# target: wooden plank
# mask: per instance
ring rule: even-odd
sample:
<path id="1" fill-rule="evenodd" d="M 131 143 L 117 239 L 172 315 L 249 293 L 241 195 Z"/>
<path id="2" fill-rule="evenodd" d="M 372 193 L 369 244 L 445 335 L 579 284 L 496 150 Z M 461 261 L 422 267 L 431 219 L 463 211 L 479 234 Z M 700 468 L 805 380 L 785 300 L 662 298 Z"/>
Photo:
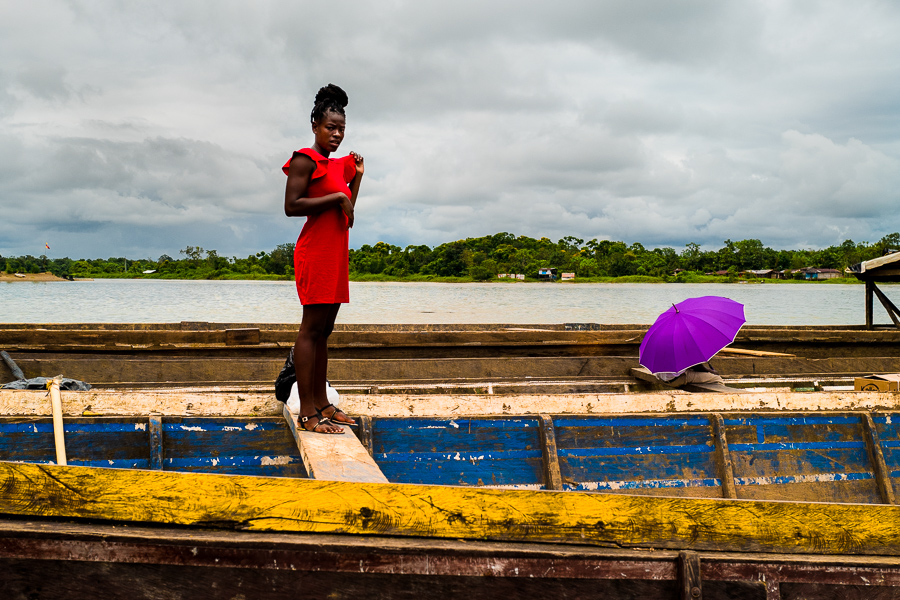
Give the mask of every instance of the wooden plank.
<path id="1" fill-rule="evenodd" d="M 408 418 L 379 418 L 375 452 L 382 471 L 390 481 L 429 485 L 459 485 L 525 489 L 539 489 L 544 486 L 545 478 L 539 419 L 518 417 L 502 418 L 453 417 L 423 418 L 413 416 Z"/>
<path id="2" fill-rule="evenodd" d="M 61 398 L 60 393 L 60 384 L 61 376 L 55 376 L 50 383 L 49 391 L 51 398 L 51 403 L 54 435 L 56 456 L 56 464 L 61 465 L 66 465 L 67 461 L 64 437 L 64 427 Z"/>
<path id="3" fill-rule="evenodd" d="M 225 345 L 258 345 L 260 342 L 260 330 L 257 328 L 243 328 L 239 329 L 225 329 Z"/>
<path id="4" fill-rule="evenodd" d="M 411 358 L 395 359 L 335 358 L 329 361 L 329 379 L 336 385 L 374 384 L 400 382 L 407 384 L 478 381 L 482 382 L 535 379 L 571 381 L 626 378 L 637 365 L 637 356 L 494 357 L 466 358 Z M 128 386 L 138 384 L 196 385 L 257 384 L 273 381 L 283 363 L 283 357 L 194 356 L 130 356 L 118 354 L 82 355 L 23 353 L 17 357 L 17 362 L 27 376 L 63 372 L 70 377 L 98 385 Z M 867 357 L 840 357 L 826 358 L 754 357 L 715 358 L 715 366 L 723 377 L 754 376 L 797 376 L 834 377 L 842 374 L 851 375 L 894 372 L 897 368 L 897 356 Z"/>
<path id="5" fill-rule="evenodd" d="M 507 541 L 550 542 L 695 550 L 900 556 L 900 538 L 896 534 L 896 523 L 900 521 L 900 507 L 860 505 L 652 497 L 604 494 L 366 483 L 74 467 L 1 462 L 0 467 L 0 514 L 35 517 L 78 518 L 268 531 L 366 534 Z"/>
<path id="6" fill-rule="evenodd" d="M 711 425 L 708 416 L 658 415 L 623 416 L 570 416 L 556 415 L 554 422 L 559 450 L 560 469 L 564 481 L 569 488 L 603 492 L 716 498 L 721 497 L 721 481 L 718 476 Z"/>
<path id="7" fill-rule="evenodd" d="M 882 502 L 886 504 L 896 504 L 890 472 L 886 465 L 882 448 L 878 433 L 871 415 L 872 414 L 868 412 L 861 416 L 865 438 L 866 448 L 871 462 L 873 466 L 873 470 Z"/>
<path id="8" fill-rule="evenodd" d="M 898 314 L 900 314 L 900 310 L 891 301 L 873 282 L 872 285 L 872 290 L 878 298 L 887 312 L 895 327 L 900 328 L 900 319 L 898 319 Z"/>
<path id="9" fill-rule="evenodd" d="M 770 415 L 760 413 L 751 415 L 729 415 L 725 417 L 730 452 L 734 467 L 735 485 L 738 497 L 762 500 L 815 500 L 826 498 L 831 502 L 866 503 L 878 505 L 880 498 L 877 484 L 872 475 L 872 465 L 867 454 L 863 428 L 858 414 L 802 414 Z"/>
<path id="10" fill-rule="evenodd" d="M 709 382 L 711 383 L 688 383 L 681 387 L 683 389 L 690 392 L 713 393 L 721 393 L 740 394 L 747 393 L 744 390 L 736 388 L 731 388 L 721 383 Z"/>
<path id="11" fill-rule="evenodd" d="M 869 280 L 865 280 L 865 322 L 867 329 L 872 329 L 873 325 L 873 290 L 875 285 L 873 281 Z"/>
<path id="12" fill-rule="evenodd" d="M 702 587 L 700 557 L 696 552 L 688 551 L 679 553 L 677 564 L 678 574 L 678 600 L 700 600 L 702 597 Z"/>
<path id="13" fill-rule="evenodd" d="M 150 446 L 150 469 L 162 470 L 165 458 L 164 453 L 164 433 L 162 421 L 162 417 L 158 415 L 150 415 L 149 420 Z"/>
<path id="14" fill-rule="evenodd" d="M 712 414 L 710 418 L 712 424 L 716 448 L 716 460 L 720 478 L 722 482 L 722 490 L 724 498 L 735 499 L 737 496 L 734 481 L 733 465 L 726 436 L 724 420 L 721 414 Z"/>
<path id="15" fill-rule="evenodd" d="M 795 354 L 777 352 L 741 349 L 730 347 L 726 347 L 719 351 L 718 354 L 732 354 L 765 357 L 796 357 Z"/>
<path id="16" fill-rule="evenodd" d="M 541 428 L 541 442 L 544 470 L 544 485 L 547 490 L 563 490 L 556 440 L 555 431 L 552 418 L 548 415 L 540 414 Z"/>
<path id="17" fill-rule="evenodd" d="M 676 390 L 638 393 L 564 394 L 556 395 L 523 393 L 511 395 L 439 394 L 343 394 L 342 403 L 349 414 L 385 417 L 424 416 L 531 415 L 543 414 L 607 414 L 739 412 L 774 411 L 781 413 L 794 412 L 879 410 L 883 411 L 900 411 L 900 393 L 849 391 L 797 392 L 777 390 L 740 394 L 692 394 Z M 64 415 L 68 418 L 89 412 L 105 416 L 160 414 L 166 416 L 282 416 L 283 403 L 276 401 L 267 384 L 265 389 L 180 388 L 144 390 L 93 390 L 85 392 L 69 392 L 62 398 Z M 26 390 L 0 390 L 0 416 L 50 416 L 51 411 L 45 392 Z"/>
<path id="18" fill-rule="evenodd" d="M 346 425 L 341 434 L 324 434 L 300 430 L 297 416 L 293 415 L 285 404 L 283 414 L 288 423 L 301 454 L 307 472 L 311 478 L 319 480 L 354 482 L 387 483 L 387 479 L 366 449 Z"/>
<path id="19" fill-rule="evenodd" d="M 360 442 L 366 450 L 370 456 L 374 456 L 373 429 L 373 417 L 370 415 L 361 415 L 355 419 L 359 424 L 358 435 Z"/>
<path id="20" fill-rule="evenodd" d="M 654 375 L 645 367 L 640 366 L 631 368 L 630 371 L 631 376 L 640 381 L 662 387 L 664 383 Z"/>
<path id="21" fill-rule="evenodd" d="M 659 379 L 644 367 L 637 367 L 630 370 L 631 375 L 637 379 L 648 383 L 657 388 L 670 389 L 680 389 L 694 393 L 722 393 L 741 394 L 746 391 L 736 388 L 731 388 L 721 383 L 688 383 L 677 386 L 671 385 Z"/>

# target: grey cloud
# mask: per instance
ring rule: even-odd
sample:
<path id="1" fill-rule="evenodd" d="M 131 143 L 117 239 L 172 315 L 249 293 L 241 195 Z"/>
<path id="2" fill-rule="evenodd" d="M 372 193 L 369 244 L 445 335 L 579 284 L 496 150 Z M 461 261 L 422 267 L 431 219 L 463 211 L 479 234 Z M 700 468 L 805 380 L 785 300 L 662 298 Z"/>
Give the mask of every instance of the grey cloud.
<path id="1" fill-rule="evenodd" d="M 66 70 L 60 66 L 43 65 L 27 67 L 17 74 L 17 83 L 23 87 L 27 92 L 36 97 L 45 100 L 67 100 L 72 94 L 72 90 L 65 80 L 66 76 Z"/>
<path id="2" fill-rule="evenodd" d="M 159 254 L 197 243 L 227 254 L 253 246 L 261 250 L 295 238 L 302 221 L 281 215 L 284 176 L 279 169 L 292 150 L 311 143 L 308 116 L 315 89 L 331 80 L 349 91 L 347 149 L 366 154 L 367 168 L 351 243 L 436 243 L 502 231 L 538 236 L 606 237 L 681 247 L 689 241 L 714 245 L 727 238 L 760 237 L 767 245 L 828 245 L 841 236 L 872 240 L 897 229 L 900 85 L 894 76 L 900 10 L 890 2 L 862 1 L 852 5 L 691 0 L 687 2 L 537 2 L 371 3 L 337 0 L 324 15 L 308 3 L 238 2 L 159 4 L 113 2 L 41 3 L 27 10 L 7 9 L 0 25 L 0 53 L 9 58 L 0 79 L 0 253 L 16 252 L 52 229 L 69 246 L 97 249 L 104 243 Z"/>

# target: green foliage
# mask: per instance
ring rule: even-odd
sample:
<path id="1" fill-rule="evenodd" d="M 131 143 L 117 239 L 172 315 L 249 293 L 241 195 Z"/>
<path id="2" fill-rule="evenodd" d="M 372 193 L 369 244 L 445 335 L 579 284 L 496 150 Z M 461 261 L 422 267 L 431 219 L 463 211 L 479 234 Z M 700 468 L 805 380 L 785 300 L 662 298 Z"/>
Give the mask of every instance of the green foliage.
<path id="1" fill-rule="evenodd" d="M 411 245 L 403 248 L 382 242 L 349 250 L 350 276 L 354 281 L 496 281 L 513 283 L 510 279 L 497 279 L 496 274 L 523 274 L 530 280 L 535 279 L 539 268 L 550 267 L 576 274 L 576 281 L 676 282 L 737 281 L 748 270 L 771 269 L 780 270 L 810 267 L 840 269 L 900 249 L 900 233 L 892 233 L 874 243 L 846 241 L 838 245 L 818 250 L 772 250 L 757 239 L 725 241 L 722 248 L 704 251 L 697 243 L 689 243 L 680 252 L 668 247 L 648 249 L 639 243 L 594 239 L 586 241 L 569 235 L 555 242 L 547 238 L 536 239 L 504 232 L 489 236 L 453 241 L 435 247 Z M 45 256 L 0 257 L 0 270 L 25 273 L 51 272 L 61 277 L 112 278 L 223 279 L 293 279 L 293 243 L 284 243 L 269 252 L 262 251 L 244 258 L 218 256 L 217 251 L 191 246 L 179 251 L 181 260 L 165 254 L 156 260 L 113 257 L 106 259 L 50 259 Z M 724 277 L 713 274 L 727 271 Z"/>

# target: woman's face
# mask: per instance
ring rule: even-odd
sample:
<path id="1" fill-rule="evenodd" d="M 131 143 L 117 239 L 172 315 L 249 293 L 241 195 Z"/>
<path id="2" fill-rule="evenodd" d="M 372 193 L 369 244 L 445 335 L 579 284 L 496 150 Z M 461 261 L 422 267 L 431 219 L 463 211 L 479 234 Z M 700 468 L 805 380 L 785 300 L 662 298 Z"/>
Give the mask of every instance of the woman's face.
<path id="1" fill-rule="evenodd" d="M 333 111 L 327 111 L 319 122 L 313 124 L 312 129 L 315 136 L 315 141 L 318 146 L 329 153 L 337 150 L 343 139 L 345 128 L 345 117 Z"/>

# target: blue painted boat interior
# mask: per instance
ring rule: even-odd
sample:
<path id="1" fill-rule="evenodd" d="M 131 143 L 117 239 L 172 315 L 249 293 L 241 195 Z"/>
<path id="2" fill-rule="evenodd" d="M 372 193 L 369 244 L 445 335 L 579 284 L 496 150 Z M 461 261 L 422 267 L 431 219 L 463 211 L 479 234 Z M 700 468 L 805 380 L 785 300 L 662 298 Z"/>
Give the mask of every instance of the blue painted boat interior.
<path id="1" fill-rule="evenodd" d="M 153 465 L 154 450 L 150 423 L 146 417 L 65 418 L 64 431 L 67 464 L 74 466 L 82 466 L 220 473 L 261 476 L 306 477 L 306 471 L 292 435 L 283 418 L 230 417 L 222 418 L 161 417 L 162 431 L 159 441 L 162 461 Z M 52 421 L 48 418 L 32 419 L 0 418 L 0 460 L 54 464 L 56 459 Z"/>
<path id="2" fill-rule="evenodd" d="M 706 497 L 722 497 L 722 485 L 716 455 L 716 439 L 711 414 L 688 415 L 550 416 L 563 489 L 617 493 Z M 145 417 L 81 417 L 65 419 L 65 439 L 68 464 L 113 468 L 149 469 L 285 477 L 307 477 L 300 454 L 283 417 L 157 417 L 155 426 Z M 868 503 L 881 503 L 872 455 L 866 445 L 863 413 L 767 414 L 723 414 L 724 432 L 733 465 L 735 489 L 739 498 Z M 531 417 L 419 418 L 372 418 L 371 453 L 388 480 L 399 483 L 500 487 L 516 489 L 545 489 L 546 471 L 541 418 Z M 53 428 L 50 418 L 0 417 L 0 460 L 55 463 Z M 900 413 L 875 413 L 873 419 L 887 471 L 895 486 L 900 485 Z"/>
<path id="3" fill-rule="evenodd" d="M 373 419 L 373 457 L 386 477 L 393 482 L 447 485 L 478 486 L 484 485 L 504 487 L 541 489 L 543 485 L 543 462 L 540 433 L 540 421 L 536 418 L 511 418 L 457 418 L 453 419 L 421 418 Z"/>

